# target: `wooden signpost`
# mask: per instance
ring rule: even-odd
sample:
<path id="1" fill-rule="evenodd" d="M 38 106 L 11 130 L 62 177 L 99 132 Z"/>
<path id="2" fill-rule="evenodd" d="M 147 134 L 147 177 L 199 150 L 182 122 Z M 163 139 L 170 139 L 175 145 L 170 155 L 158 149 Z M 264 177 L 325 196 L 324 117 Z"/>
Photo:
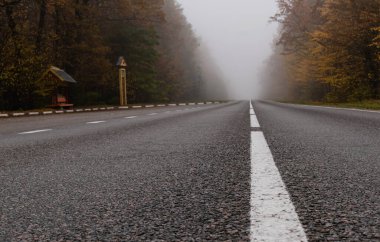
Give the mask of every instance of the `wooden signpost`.
<path id="1" fill-rule="evenodd" d="M 117 64 L 119 71 L 119 81 L 120 99 L 120 106 L 125 106 L 128 104 L 127 99 L 127 85 L 126 81 L 127 77 L 126 74 L 127 64 L 124 58 L 125 57 L 119 57 Z"/>

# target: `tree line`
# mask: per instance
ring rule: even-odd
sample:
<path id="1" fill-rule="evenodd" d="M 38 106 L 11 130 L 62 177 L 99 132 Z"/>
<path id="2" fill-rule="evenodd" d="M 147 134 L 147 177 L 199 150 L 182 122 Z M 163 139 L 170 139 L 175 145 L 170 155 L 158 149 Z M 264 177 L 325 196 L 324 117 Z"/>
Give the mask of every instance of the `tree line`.
<path id="1" fill-rule="evenodd" d="M 343 102 L 380 98 L 380 0 L 278 0 L 279 12 L 271 19 L 281 24 L 279 34 L 274 47 L 274 53 L 268 61 L 266 70 L 263 76 L 267 96 L 273 98 L 312 101 Z"/>
<path id="2" fill-rule="evenodd" d="M 0 110 L 23 109 L 37 108 L 46 105 L 46 97 L 50 95 L 43 87 L 39 80 L 48 67 L 53 65 L 65 70 L 78 82 L 71 93 L 73 102 L 77 105 L 118 104 L 118 81 L 115 63 L 119 56 L 124 56 L 128 64 L 128 99 L 132 102 L 162 102 L 195 100 L 204 98 L 203 86 L 204 82 L 197 52 L 199 41 L 196 37 L 191 26 L 187 21 L 179 4 L 174 0 L 9 0 L 0 0 Z"/>

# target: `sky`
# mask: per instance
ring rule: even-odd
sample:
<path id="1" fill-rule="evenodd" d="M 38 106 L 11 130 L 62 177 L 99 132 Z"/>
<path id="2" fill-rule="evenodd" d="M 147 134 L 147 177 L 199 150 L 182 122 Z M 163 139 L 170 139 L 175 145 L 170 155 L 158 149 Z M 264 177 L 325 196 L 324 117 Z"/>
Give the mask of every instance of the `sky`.
<path id="1" fill-rule="evenodd" d="M 182 5 L 185 14 L 200 39 L 202 44 L 206 45 L 217 64 L 222 71 L 224 77 L 227 81 L 227 87 L 231 98 L 238 99 L 248 99 L 258 97 L 260 88 L 259 75 L 265 61 L 270 55 L 272 51 L 272 45 L 275 34 L 277 31 L 277 25 L 269 22 L 270 17 L 276 13 L 277 6 L 275 0 L 177 0 Z"/>

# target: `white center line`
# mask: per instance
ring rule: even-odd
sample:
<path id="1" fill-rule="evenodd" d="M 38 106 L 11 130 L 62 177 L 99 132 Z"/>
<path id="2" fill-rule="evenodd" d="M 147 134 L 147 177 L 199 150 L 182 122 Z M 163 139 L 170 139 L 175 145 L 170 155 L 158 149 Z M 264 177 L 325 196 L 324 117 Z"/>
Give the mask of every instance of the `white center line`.
<path id="1" fill-rule="evenodd" d="M 97 124 L 104 123 L 107 121 L 94 121 L 90 122 L 87 122 L 87 124 Z"/>
<path id="2" fill-rule="evenodd" d="M 260 125 L 256 115 L 250 115 L 250 118 L 251 128 L 260 128 Z"/>
<path id="3" fill-rule="evenodd" d="M 133 119 L 138 117 L 136 116 L 128 116 L 130 117 L 125 117 L 125 119 Z"/>
<path id="4" fill-rule="evenodd" d="M 251 199 L 250 203 L 251 205 L 250 218 L 251 222 L 250 227 L 250 241 L 307 241 L 307 238 L 299 219 L 278 169 L 275 164 L 272 154 L 264 136 L 263 132 L 257 132 L 251 131 Z M 257 120 L 254 114 L 249 116 Z"/>
<path id="5" fill-rule="evenodd" d="M 24 132 L 19 133 L 20 135 L 31 134 L 39 133 L 44 132 L 52 131 L 52 129 L 45 129 L 41 130 L 37 130 Z"/>

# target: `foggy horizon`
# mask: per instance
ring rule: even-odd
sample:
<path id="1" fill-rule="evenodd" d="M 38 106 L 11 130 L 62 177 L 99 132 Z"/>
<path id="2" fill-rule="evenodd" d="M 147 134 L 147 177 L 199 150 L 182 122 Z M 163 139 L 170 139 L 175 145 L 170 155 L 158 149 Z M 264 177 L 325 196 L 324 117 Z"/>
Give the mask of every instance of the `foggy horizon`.
<path id="1" fill-rule="evenodd" d="M 272 45 L 277 29 L 277 24 L 269 22 L 271 16 L 276 13 L 277 7 L 275 0 L 266 1 L 260 0 L 251 1 L 247 0 L 178 0 L 184 10 L 185 15 L 192 26 L 202 45 L 209 49 L 210 54 L 221 71 L 221 75 L 225 81 L 228 92 L 229 98 L 234 99 L 243 99 L 258 98 L 260 94 L 260 80 L 259 76 L 265 62 L 272 53 Z"/>

